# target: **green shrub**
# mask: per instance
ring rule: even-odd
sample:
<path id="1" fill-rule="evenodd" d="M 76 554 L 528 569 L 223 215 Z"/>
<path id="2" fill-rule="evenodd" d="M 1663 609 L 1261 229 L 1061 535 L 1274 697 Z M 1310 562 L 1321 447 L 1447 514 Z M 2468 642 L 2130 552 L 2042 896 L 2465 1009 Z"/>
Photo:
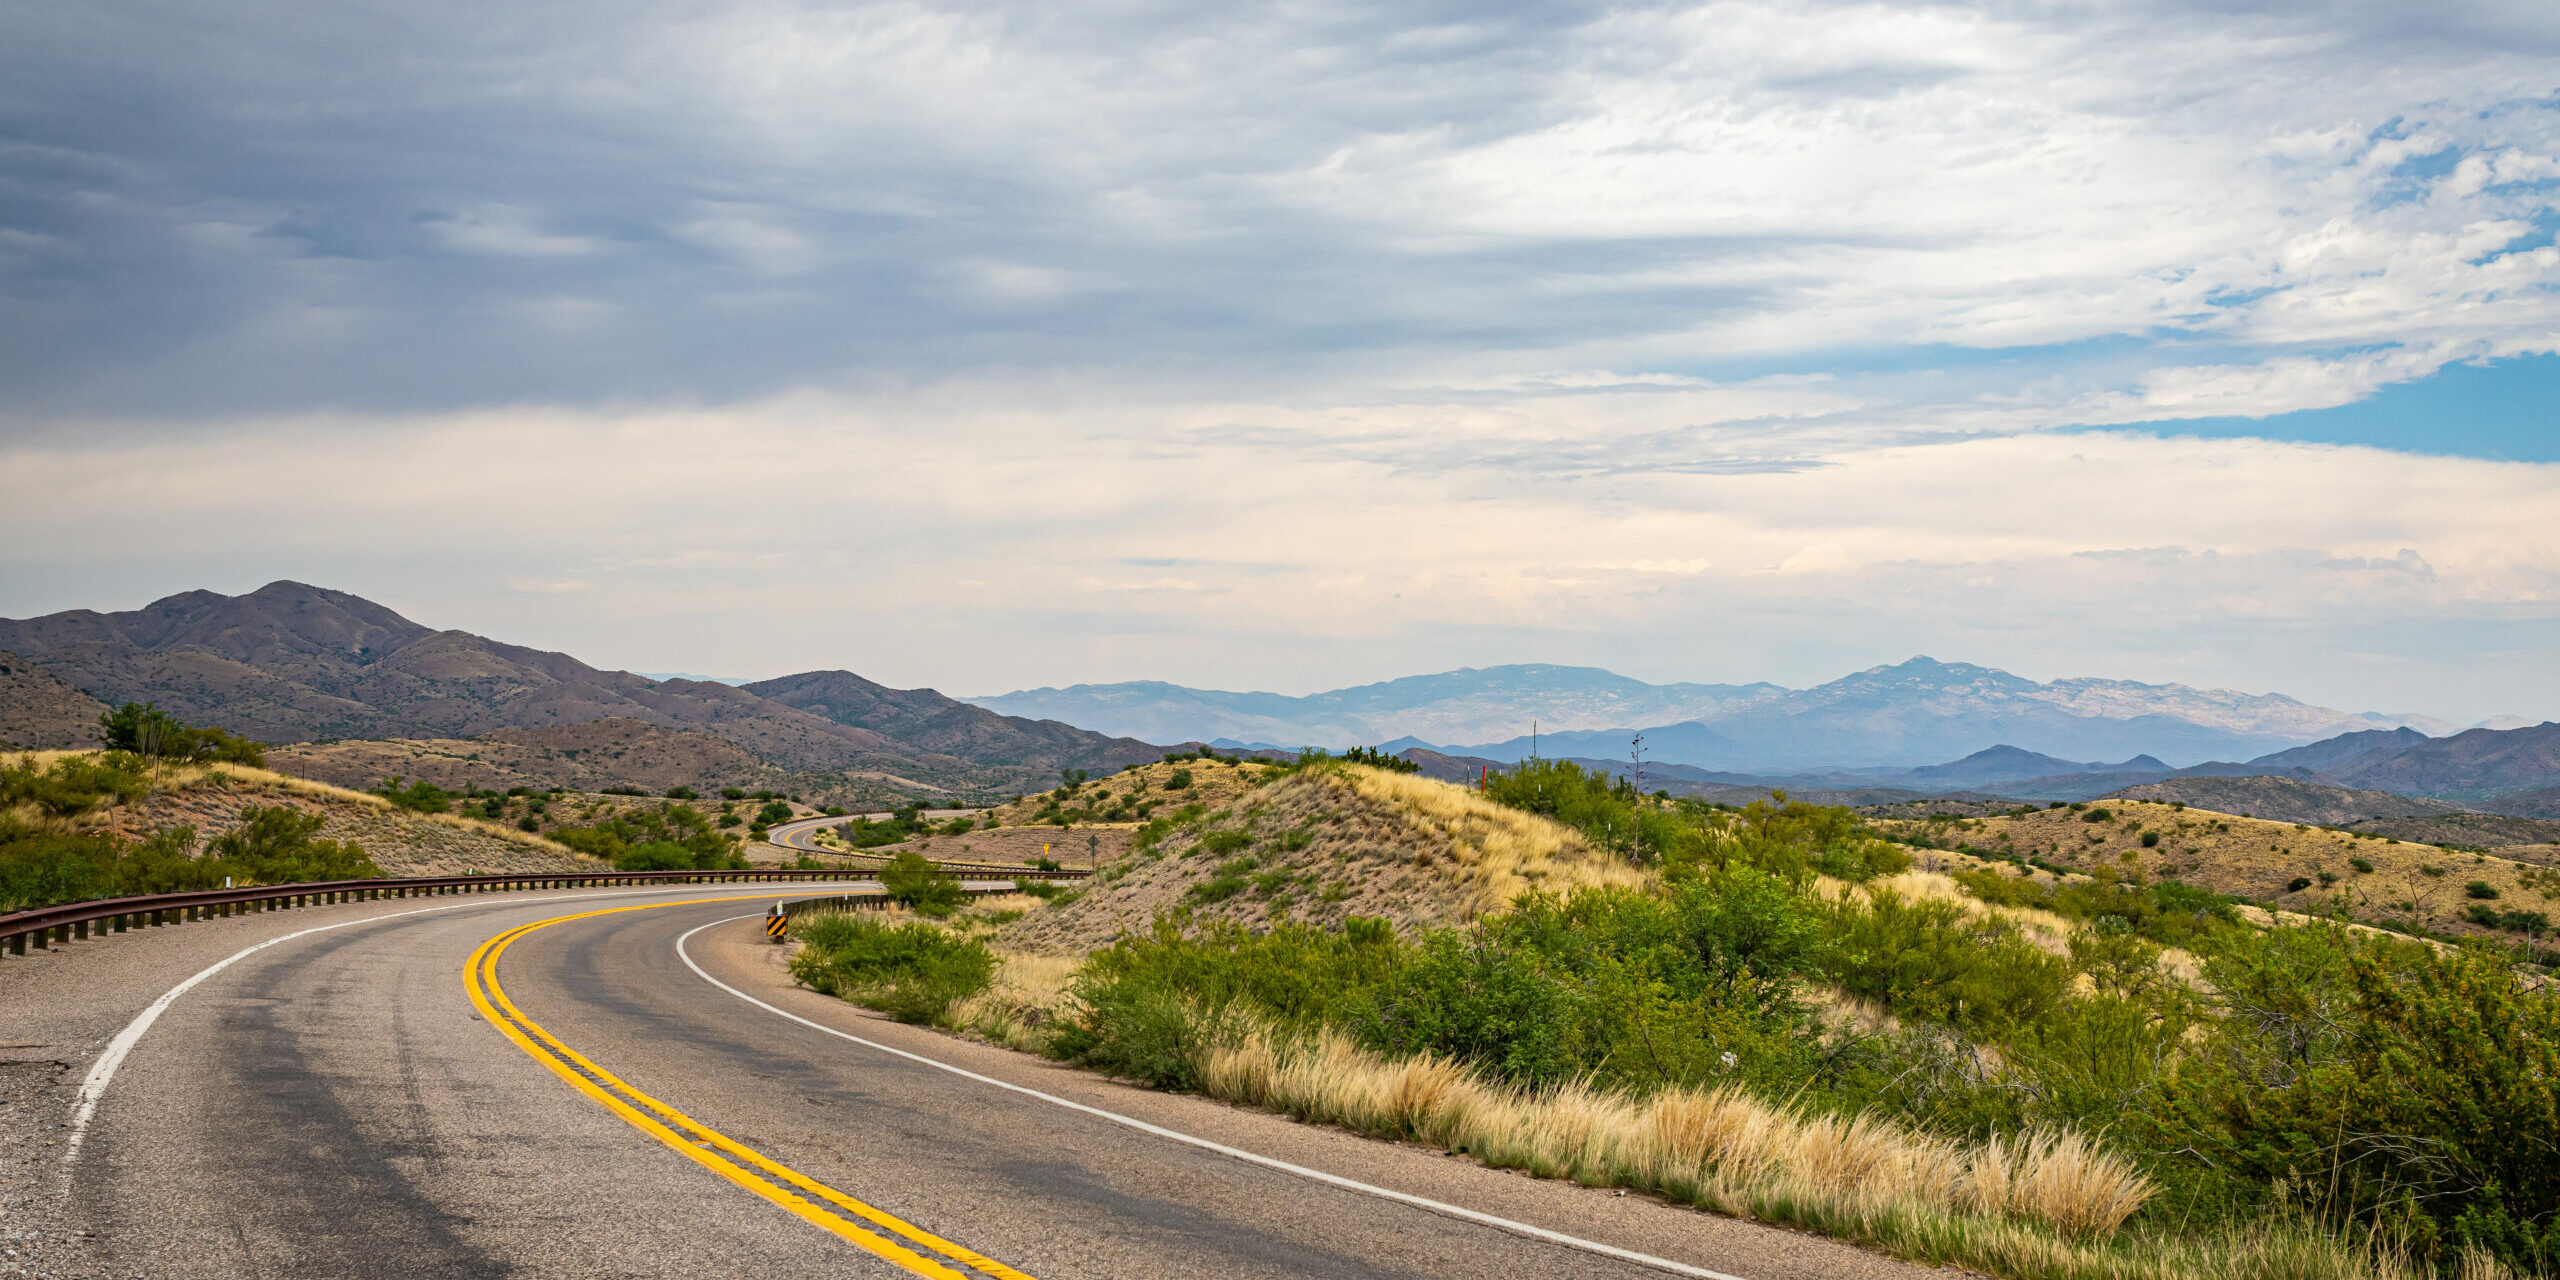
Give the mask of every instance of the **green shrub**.
<path id="1" fill-rule="evenodd" d="M 1847 903 L 1836 908 L 1825 965 L 1846 990 L 1881 1001 L 1899 1014 L 1924 1018 L 1972 1032 L 1996 1037 L 2050 1012 L 2061 999 L 2070 975 L 2063 962 L 2035 948 L 2000 918 L 1970 920 L 1957 904 L 1932 900 L 1907 902 L 1891 891 L 1876 890 L 1867 904 Z"/>
<path id="2" fill-rule="evenodd" d="M 2312 886 L 2313 882 L 2309 877 L 2297 877 L 2288 882 L 2286 889 L 2286 893 L 2299 892 Z"/>
<path id="3" fill-rule="evenodd" d="M 244 739 L 217 727 L 191 727 L 152 704 L 127 703 L 100 716 L 99 735 L 107 749 L 151 757 L 210 763 L 232 763 L 255 767 L 264 766 L 264 744 Z"/>
<path id="4" fill-rule="evenodd" d="M 1344 752 L 1342 759 L 1348 762 L 1400 773 L 1418 773 L 1421 769 L 1419 764 L 1373 747 L 1355 746 Z"/>
<path id="5" fill-rule="evenodd" d="M 680 802 L 667 802 L 654 811 L 638 810 L 620 814 L 597 824 L 557 828 L 547 838 L 580 852 L 607 859 L 620 870 L 710 870 L 743 869 L 747 864 L 737 851 L 737 837 L 715 830 L 709 817 Z"/>
<path id="6" fill-rule="evenodd" d="M 38 769 L 32 756 L 21 756 L 12 762 L 0 765 L 0 811 L 30 804 L 49 817 L 68 818 L 84 814 L 109 801 L 128 804 L 148 792 L 147 768 L 140 757 L 120 750 L 96 754 L 64 756 L 45 769 Z"/>
<path id="7" fill-rule="evenodd" d="M 1233 897 L 1249 886 L 1248 876 L 1258 864 L 1256 858 L 1244 857 L 1221 864 L 1211 878 L 1195 884 L 1186 891 L 1185 898 L 1204 903 L 1215 903 Z"/>
<path id="8" fill-rule="evenodd" d="M 1233 1031 L 1235 1014 L 1243 1011 L 1293 1031 L 1343 1024 L 1397 960 L 1392 930 L 1364 924 L 1335 933 L 1287 920 L 1259 936 L 1232 925 L 1216 925 L 1196 936 L 1186 936 L 1168 919 L 1143 936 L 1126 936 L 1091 956 L 1072 987 L 1081 1011 L 1055 1042 L 1056 1052 L 1087 1065 L 1164 1088 L 1194 1088 L 1192 1053 L 1201 1044 Z"/>
<path id="9" fill-rule="evenodd" d="M 967 899 L 967 893 L 956 879 L 939 874 L 936 864 L 911 849 L 896 854 L 880 871 L 878 878 L 891 900 L 924 914 L 938 917 L 948 915 Z"/>
<path id="10" fill-rule="evenodd" d="M 1190 769 L 1176 769 L 1168 778 L 1164 785 L 1167 790 L 1183 790 L 1191 788 L 1195 780 Z"/>
<path id="11" fill-rule="evenodd" d="M 205 853 L 242 883 L 273 884 L 380 877 L 383 871 L 356 844 L 315 838 L 327 821 L 323 816 L 287 806 L 244 806 L 239 826 L 211 841 Z"/>
<path id="12" fill-rule="evenodd" d="M 2348 860 L 2352 869 L 2361 874 L 2368 874 L 2374 872 L 2374 864 L 2368 860 L 2361 857 L 2355 857 Z"/>
<path id="13" fill-rule="evenodd" d="M 2291 1182 L 2335 1213 L 2355 1215 L 2412 1235 L 2422 1255 L 2444 1259 L 2458 1243 L 2486 1248 L 2521 1269 L 2546 1273 L 2560 1266 L 2560 1159 L 2553 1159 L 2552 1135 L 2560 1134 L 2560 997 L 2521 986 L 2506 957 L 2480 946 L 2447 952 L 2323 927 L 2273 930 L 2208 959 L 2206 973 L 2237 1016 L 2222 1023 L 2210 1067 L 2187 1083 L 2202 1153 L 2267 1183 Z"/>
<path id="14" fill-rule="evenodd" d="M 2465 884 L 2465 896 L 2476 900 L 2494 900 L 2500 897 L 2500 891 L 2486 882 L 2476 880 Z"/>
<path id="15" fill-rule="evenodd" d="M 794 923 L 801 946 L 790 965 L 794 978 L 810 988 L 885 1012 L 900 1022 L 933 1023 L 943 1019 L 953 1004 L 986 990 L 996 969 L 996 957 L 982 944 L 920 921 L 891 925 L 859 913 L 815 915 Z"/>
<path id="16" fill-rule="evenodd" d="M 664 793 L 666 798 L 680 800 L 692 800 L 700 798 L 700 793 L 687 786 L 678 785 L 667 789 Z"/>
<path id="17" fill-rule="evenodd" d="M 423 779 L 417 781 L 405 789 L 400 786 L 401 779 L 395 776 L 386 779 L 373 793 L 382 797 L 401 809 L 422 813 L 437 814 L 449 812 L 458 793 L 449 792 Z"/>

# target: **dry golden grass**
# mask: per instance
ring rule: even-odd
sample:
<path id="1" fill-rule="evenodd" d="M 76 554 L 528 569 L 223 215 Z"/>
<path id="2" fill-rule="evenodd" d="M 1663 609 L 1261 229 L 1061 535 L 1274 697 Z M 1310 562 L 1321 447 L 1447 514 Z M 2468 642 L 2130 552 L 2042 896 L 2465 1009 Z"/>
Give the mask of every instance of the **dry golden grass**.
<path id="1" fill-rule="evenodd" d="M 995 1043 L 1018 1050 L 1037 1052 L 1064 1002 L 1082 958 L 998 950 L 998 972 L 987 990 L 953 1005 L 942 1021 L 951 1029 L 974 1032 Z"/>
<path id="2" fill-rule="evenodd" d="M 1198 804 L 1211 808 L 1222 808 L 1271 779 L 1277 770 L 1261 762 L 1238 762 L 1222 759 L 1216 762 L 1191 761 L 1142 765 L 1090 781 L 1060 802 L 1066 809 L 1092 817 L 1075 819 L 1075 827 L 1133 825 L 1144 819 L 1133 810 L 1148 805 L 1147 816 L 1170 812 L 1185 805 Z M 1037 825 L 1053 793 L 1039 793 L 998 807 L 992 815 L 1005 827 Z M 1189 784 L 1179 790 L 1169 786 L 1177 773 L 1188 774 Z M 1105 820 L 1099 816 L 1118 805 L 1125 811 L 1122 818 Z"/>
<path id="3" fill-rule="evenodd" d="M 1918 1133 L 1873 1116 L 1838 1117 L 1771 1106 L 1735 1089 L 1672 1089 L 1639 1099 L 1576 1085 L 1535 1092 L 1493 1083 L 1440 1058 L 1387 1061 L 1331 1033 L 1295 1042 L 1256 1028 L 1199 1050 L 1197 1066 L 1204 1093 L 1379 1137 L 1426 1142 L 1495 1164 L 1596 1186 L 1624 1186 L 1725 1210 L 1774 1196 L 1821 1201 L 1829 1212 L 1869 1216 L 1904 1210 L 2032 1221 L 2077 1237 L 2112 1233 L 2154 1193 L 2150 1183 L 2124 1158 L 2073 1132 L 2044 1132 L 1970 1146 Z"/>
<path id="4" fill-rule="evenodd" d="M 2108 800 L 2080 809 L 2044 809 L 2021 815 L 1938 822 L 1896 821 L 1885 825 L 1967 843 L 1996 854 L 2032 855 L 2078 871 L 2111 865 L 2153 877 L 2172 876 L 2228 894 L 2274 903 L 2281 908 L 2316 914 L 2342 903 L 2355 919 L 2400 921 L 2450 933 L 2487 934 L 2463 919 L 2468 883 L 2479 880 L 2499 891 L 2498 906 L 2548 911 L 2560 900 L 2560 875 L 2511 859 L 2148 801 Z M 2094 808 L 2107 809 L 2112 820 L 2088 823 L 2083 817 Z M 2146 834 L 2157 839 L 2152 847 L 2140 844 Z"/>
<path id="5" fill-rule="evenodd" d="M 1551 820 L 1494 803 L 1467 787 L 1426 777 L 1355 765 L 1344 765 L 1316 776 L 1348 785 L 1362 797 L 1401 809 L 1411 824 L 1448 842 L 1451 856 L 1472 893 L 1475 913 L 1497 910 L 1531 889 L 1565 892 L 1584 887 L 1641 885 L 1648 876 L 1616 857 L 1592 849 L 1579 832 Z"/>
<path id="6" fill-rule="evenodd" d="M 1939 872 L 1912 870 L 1858 884 L 1818 876 L 1813 880 L 1816 893 L 1836 901 L 1858 898 L 1871 900 L 1877 891 L 1892 893 L 1907 902 L 1938 901 L 1953 903 L 1972 918 L 1995 918 L 2013 925 L 2022 939 L 2054 955 L 2068 955 L 2068 939 L 2082 926 L 2056 913 L 2040 909 L 1988 903 L 1967 893 L 1951 876 Z"/>

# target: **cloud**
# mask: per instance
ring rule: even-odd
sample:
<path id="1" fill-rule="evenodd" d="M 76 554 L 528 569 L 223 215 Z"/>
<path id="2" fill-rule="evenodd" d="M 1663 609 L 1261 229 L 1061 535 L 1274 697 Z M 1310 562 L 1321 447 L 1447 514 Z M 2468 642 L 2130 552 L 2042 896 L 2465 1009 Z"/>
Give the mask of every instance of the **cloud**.
<path id="1" fill-rule="evenodd" d="M 522 403 L 751 402 L 806 386 L 847 389 L 1034 369 L 1328 402 L 1470 386 L 1493 395 L 1826 371 L 1913 421 L 1995 430 L 2172 410 L 2204 383 L 2270 371 L 2225 398 L 2268 413 L 2353 394 L 2385 349 L 2404 378 L 2452 360 L 2551 348 L 2560 319 L 2560 251 L 2529 245 L 2554 216 L 2560 26 L 2541 5 L 2469 10 L 2422 23 L 2361 3 L 2277 13 L 2199 3 L 2029 9 L 1753 0 L 1660 9 L 1569 5 L 1490 12 L 1387 6 L 802 5 L 450 6 L 310 15 L 250 5 L 23 8 L 0 25 L 0 381 L 0 413 L 190 415 L 350 406 L 395 412 Z M 1985 395 L 2016 421 L 1978 421 Z"/>
<path id="2" fill-rule="evenodd" d="M 2484 714 L 2548 680 L 2556 607 L 2551 467 L 2103 428 L 2348 404 L 2448 365 L 2560 347 L 2560 11 L 2543 4 L 1990 6 L 1743 0 L 1666 7 L 857 3 L 447 5 L 296 10 L 224 0 L 16 7 L 0 30 L 0 606 L 22 612 L 293 576 L 336 582 L 422 616 L 652 670 L 829 667 L 986 687 L 1139 674 L 1261 686 L 1530 657 L 1609 662 L 1663 678 L 1815 679 L 1926 649 L 2053 675 L 2099 671 Z M 932 601 L 886 623 L 871 599 Z"/>
<path id="3" fill-rule="evenodd" d="M 879 677 L 973 689 L 1137 676 L 1231 685 L 1318 687 L 1451 665 L 1543 657 L 1601 662 L 1662 678 L 1816 680 L 1914 651 L 1949 652 L 2047 677 L 2093 673 L 2280 690 L 2334 705 L 2410 707 L 2461 718 L 2519 709 L 2547 684 L 2548 653 L 2522 637 L 2560 638 L 2560 466 L 2407 455 L 2372 449 L 2110 433 L 2000 435 L 1839 448 L 1803 470 L 1562 472 L 1455 456 L 1425 470 L 1402 459 L 1446 426 L 1439 416 L 1390 407 L 1296 411 L 1110 401 L 1033 386 L 1011 405 L 934 393 L 790 398 L 737 407 L 623 412 L 545 410 L 235 423 L 175 437 L 104 432 L 0 449 L 0 612 L 134 604 L 167 591 L 293 576 L 382 595 L 419 618 L 655 670 L 686 654 L 728 671 L 849 665 Z M 1516 434 L 1569 427 L 1592 397 L 1564 392 L 1512 412 Z M 1300 414 L 1360 442 L 1346 451 L 1285 447 Z M 1268 426 L 1269 436 L 1181 435 L 1182 423 L 1224 420 Z M 535 588 L 585 584 L 572 611 Z M 47 530 L 84 529 L 74 564 Z"/>

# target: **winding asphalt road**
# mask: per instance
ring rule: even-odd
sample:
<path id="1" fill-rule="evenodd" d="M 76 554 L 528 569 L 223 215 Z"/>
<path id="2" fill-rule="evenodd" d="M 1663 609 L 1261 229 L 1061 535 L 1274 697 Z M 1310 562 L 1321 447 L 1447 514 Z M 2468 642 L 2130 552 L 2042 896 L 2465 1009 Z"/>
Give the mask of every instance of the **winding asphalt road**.
<path id="1" fill-rule="evenodd" d="M 421 910 L 384 902 L 313 908 L 94 941 L 0 965 L 0 1008 L 12 1045 L 56 1054 L 56 1080 L 9 1105 L 51 1117 L 15 1150 L 20 1219 L 53 1223 L 37 1273 L 189 1277 L 780 1276 L 1277 1277 L 1597 1277 L 1720 1274 L 1754 1280 L 1927 1274 L 1832 1243 L 1603 1191 L 1546 1182 L 1201 1100 L 1132 1089 L 1038 1059 L 891 1022 L 795 986 L 756 922 L 773 893 L 697 885 L 690 889 L 491 895 Z M 117 1065 L 72 1149 L 76 1091 L 130 1021 L 180 983 L 228 960 L 166 1004 Z"/>

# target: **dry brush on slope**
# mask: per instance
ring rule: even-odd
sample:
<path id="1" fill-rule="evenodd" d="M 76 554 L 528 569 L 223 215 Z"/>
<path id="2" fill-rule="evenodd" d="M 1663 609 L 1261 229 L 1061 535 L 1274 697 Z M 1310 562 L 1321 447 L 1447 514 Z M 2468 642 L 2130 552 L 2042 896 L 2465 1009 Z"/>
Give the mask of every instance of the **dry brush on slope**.
<path id="1" fill-rule="evenodd" d="M 561 872 L 593 869 L 596 863 L 534 836 L 490 823 L 450 815 L 420 814 L 400 809 L 377 796 L 254 767 L 185 765 L 155 769 L 147 791 L 125 803 L 110 803 L 62 824 L 72 830 L 110 834 L 125 840 L 144 839 L 173 826 L 190 827 L 205 841 L 236 828 L 249 808 L 283 806 L 322 816 L 321 838 L 356 842 L 387 875 L 449 875 L 468 871 Z M 56 752 L 17 757 L 48 765 L 70 753 Z"/>
<path id="2" fill-rule="evenodd" d="M 2007 816 L 1893 824 L 1911 836 L 1978 849 L 1991 855 L 2029 857 L 2076 872 L 2108 867 L 2153 879 L 2172 878 L 2293 911 L 2321 914 L 2340 908 L 2359 920 L 2405 924 L 2448 934 L 2490 936 L 2500 931 L 2471 922 L 2472 906 L 2482 903 L 2549 912 L 2560 897 L 2560 878 L 2530 863 L 2482 853 L 2453 851 L 2394 839 L 2138 800 L 2111 800 Z M 2478 897 L 2474 884 L 2483 885 L 2494 897 Z"/>
<path id="3" fill-rule="evenodd" d="M 1530 888 L 1562 892 L 1589 885 L 1642 883 L 1644 873 L 1590 847 L 1579 833 L 1551 821 L 1494 804 L 1455 784 L 1357 766 L 1335 764 L 1292 771 L 1219 807 L 1178 820 L 1168 817 L 1070 903 L 1035 914 L 1006 931 L 1007 946 L 1040 951 L 1085 951 L 1173 912 L 1193 924 L 1223 921 L 1261 929 L 1284 917 L 1335 926 L 1351 916 L 1384 917 L 1407 929 L 1462 922 L 1496 909 Z"/>

